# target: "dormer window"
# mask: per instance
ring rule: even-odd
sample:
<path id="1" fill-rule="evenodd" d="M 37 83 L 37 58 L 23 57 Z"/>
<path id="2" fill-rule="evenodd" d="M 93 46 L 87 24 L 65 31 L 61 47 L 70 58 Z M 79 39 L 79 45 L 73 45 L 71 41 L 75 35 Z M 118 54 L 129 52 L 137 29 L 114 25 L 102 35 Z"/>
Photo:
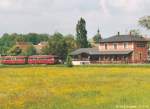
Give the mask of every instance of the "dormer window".
<path id="1" fill-rule="evenodd" d="M 117 43 L 115 43 L 113 45 L 115 50 L 116 48 L 117 50 Z"/>
<path id="2" fill-rule="evenodd" d="M 108 46 L 105 42 L 105 50 L 109 49 L 108 48 Z"/>
<path id="3" fill-rule="evenodd" d="M 126 43 L 128 42 L 124 43 L 124 49 L 128 48 L 128 43 Z"/>

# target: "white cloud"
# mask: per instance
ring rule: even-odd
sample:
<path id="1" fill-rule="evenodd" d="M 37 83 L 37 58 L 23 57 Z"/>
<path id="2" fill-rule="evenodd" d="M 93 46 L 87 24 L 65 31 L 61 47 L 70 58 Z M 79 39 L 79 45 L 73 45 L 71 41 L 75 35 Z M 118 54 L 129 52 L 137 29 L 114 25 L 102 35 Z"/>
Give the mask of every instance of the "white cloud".
<path id="1" fill-rule="evenodd" d="M 96 32 L 99 26 L 104 36 L 112 35 L 112 33 L 116 33 L 117 31 L 121 31 L 132 28 L 137 28 L 137 22 L 138 18 L 149 14 L 150 6 L 149 8 L 150 2 L 150 0 L 0 0 L 0 19 L 1 23 L 0 28 L 1 28 L 1 32 L 22 32 L 27 33 L 27 32 L 52 33 L 55 31 L 59 31 L 66 34 L 69 33 L 75 33 L 75 26 L 77 22 L 77 21 L 81 16 L 85 18 L 87 22 L 87 27 L 89 35 L 90 36 L 94 35 Z"/>
<path id="2" fill-rule="evenodd" d="M 14 4 L 16 0 L 0 0 L 0 7 L 6 9 L 4 8 L 9 8 Z"/>
<path id="3" fill-rule="evenodd" d="M 103 11 L 107 13 L 113 9 L 115 9 L 119 11 L 123 11 L 129 13 L 137 12 L 142 11 L 140 12 L 145 11 L 145 8 L 149 6 L 150 2 L 149 0 L 100 0 L 100 4 L 102 7 L 103 10 L 105 10 Z"/>
<path id="4" fill-rule="evenodd" d="M 123 9 L 124 10 L 130 12 L 134 12 L 139 10 L 140 8 L 141 10 L 141 5 L 143 2 L 143 0 L 110 0 L 110 2 L 112 5 L 112 6 Z M 140 7 L 139 8 L 139 6 L 140 6 Z"/>
<path id="5" fill-rule="evenodd" d="M 105 15 L 110 16 L 109 10 L 106 3 L 106 0 L 100 0 L 100 5 L 102 10 Z"/>

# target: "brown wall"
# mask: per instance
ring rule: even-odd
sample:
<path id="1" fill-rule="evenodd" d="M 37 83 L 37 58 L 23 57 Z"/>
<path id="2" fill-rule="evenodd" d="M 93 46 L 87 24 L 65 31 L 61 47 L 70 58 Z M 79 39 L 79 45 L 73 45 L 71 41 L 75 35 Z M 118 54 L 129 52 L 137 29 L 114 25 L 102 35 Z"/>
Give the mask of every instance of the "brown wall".
<path id="1" fill-rule="evenodd" d="M 148 49 L 147 42 L 134 42 L 134 50 L 132 56 L 132 61 L 135 63 L 143 63 L 147 61 L 148 55 Z M 145 44 L 145 47 L 142 47 L 136 46 L 140 44 L 141 43 Z"/>

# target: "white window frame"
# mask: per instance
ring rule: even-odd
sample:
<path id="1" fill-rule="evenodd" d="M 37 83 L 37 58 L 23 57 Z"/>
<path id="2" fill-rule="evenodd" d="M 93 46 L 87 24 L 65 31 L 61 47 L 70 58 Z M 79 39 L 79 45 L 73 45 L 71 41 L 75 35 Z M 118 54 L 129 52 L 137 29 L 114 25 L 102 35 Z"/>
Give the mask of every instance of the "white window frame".
<path id="1" fill-rule="evenodd" d="M 106 43 L 104 44 L 105 50 L 108 50 L 108 44 Z"/>
<path id="2" fill-rule="evenodd" d="M 118 44 L 117 43 L 113 43 L 113 47 L 115 50 L 118 49 Z M 115 47 L 116 47 L 116 48 L 115 49 Z"/>
<path id="3" fill-rule="evenodd" d="M 128 42 L 125 42 L 123 46 L 124 46 L 124 49 L 127 49 L 128 47 Z"/>

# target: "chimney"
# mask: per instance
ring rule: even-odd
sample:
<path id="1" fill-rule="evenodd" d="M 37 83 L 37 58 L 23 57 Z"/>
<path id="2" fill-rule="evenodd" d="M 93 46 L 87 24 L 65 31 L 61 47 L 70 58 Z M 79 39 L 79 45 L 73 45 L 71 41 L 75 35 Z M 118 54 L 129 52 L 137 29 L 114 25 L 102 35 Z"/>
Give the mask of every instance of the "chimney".
<path id="1" fill-rule="evenodd" d="M 132 32 L 130 31 L 129 35 L 132 36 Z"/>
<path id="2" fill-rule="evenodd" d="M 118 32 L 118 36 L 120 36 L 120 32 Z"/>

